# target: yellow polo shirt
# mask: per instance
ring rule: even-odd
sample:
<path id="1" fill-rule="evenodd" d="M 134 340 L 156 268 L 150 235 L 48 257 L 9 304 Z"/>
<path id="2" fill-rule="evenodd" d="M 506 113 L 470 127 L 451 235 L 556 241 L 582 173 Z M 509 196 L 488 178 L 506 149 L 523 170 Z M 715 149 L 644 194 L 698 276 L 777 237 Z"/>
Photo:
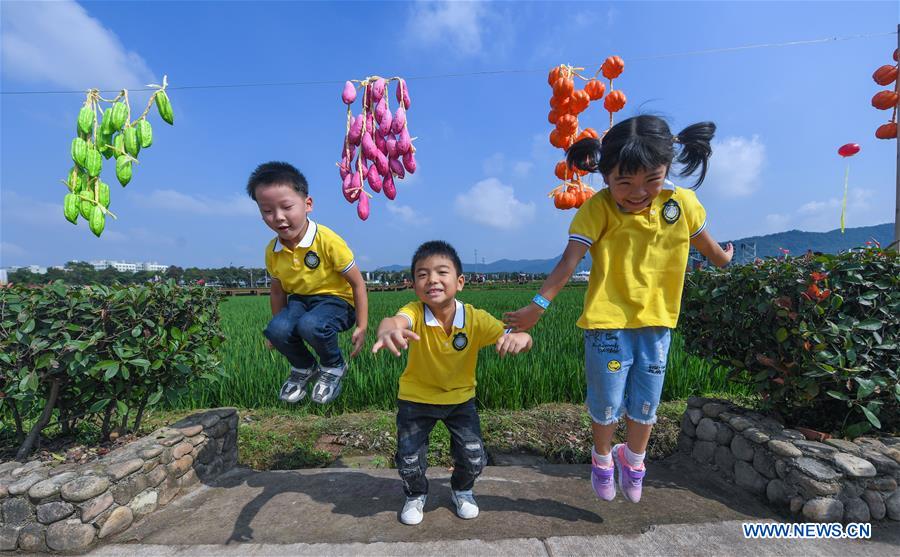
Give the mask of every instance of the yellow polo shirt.
<path id="1" fill-rule="evenodd" d="M 637 213 L 624 212 L 614 201 L 608 189 L 600 190 L 578 210 L 570 226 L 569 239 L 587 245 L 593 261 L 583 311 L 576 324 L 583 329 L 623 329 L 656 326 L 675 328 L 679 315 L 685 274 L 691 239 L 701 233 L 707 225 L 706 212 L 693 191 L 675 186 L 667 181 L 666 186 L 649 207 Z"/>
<path id="2" fill-rule="evenodd" d="M 281 244 L 277 237 L 268 243 L 265 254 L 266 269 L 272 277 L 279 280 L 284 291 L 289 294 L 310 295 L 333 295 L 345 300 L 352 306 L 354 302 L 352 288 L 343 275 L 355 266 L 355 261 L 352 253 L 344 240 L 331 229 L 310 220 L 306 233 L 297 246 L 292 250 Z"/>
<path id="3" fill-rule="evenodd" d="M 420 337 L 419 341 L 410 341 L 407 365 L 399 380 L 399 399 L 419 403 L 448 405 L 463 403 L 475 396 L 477 355 L 481 348 L 495 343 L 504 333 L 503 323 L 485 311 L 457 301 L 452 330 L 449 336 L 428 307 L 422 301 L 414 301 L 402 307 L 397 315 L 405 317 L 409 321 L 410 329 Z"/>

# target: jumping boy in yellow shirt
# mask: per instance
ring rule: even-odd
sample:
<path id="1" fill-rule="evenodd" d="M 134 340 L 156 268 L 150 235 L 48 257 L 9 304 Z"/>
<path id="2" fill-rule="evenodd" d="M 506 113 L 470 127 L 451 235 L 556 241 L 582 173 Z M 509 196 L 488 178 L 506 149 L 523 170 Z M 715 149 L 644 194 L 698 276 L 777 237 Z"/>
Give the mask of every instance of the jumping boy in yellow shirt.
<path id="1" fill-rule="evenodd" d="M 532 338 L 526 333 L 504 334 L 503 324 L 487 312 L 459 302 L 455 297 L 464 285 L 461 262 L 455 249 L 445 242 L 433 241 L 421 245 L 413 257 L 411 268 L 417 300 L 403 306 L 395 316 L 383 319 L 378 328 L 378 339 L 373 348 L 374 354 L 384 347 L 400 357 L 400 350 L 410 348 L 408 362 L 399 382 L 397 425 L 398 447 L 395 460 L 407 498 L 400 516 L 401 523 L 413 525 L 422 521 L 428 486 L 425 474 L 429 434 L 438 420 L 443 421 L 450 433 L 454 468 L 451 480 L 451 495 L 459 518 L 469 519 L 477 517 L 479 510 L 471 490 L 486 461 L 475 400 L 477 355 L 481 348 L 494 343 L 500 356 L 528 351 L 532 345 Z"/>
<path id="2" fill-rule="evenodd" d="M 365 282 L 345 241 L 330 229 L 307 218 L 313 207 L 305 177 L 292 165 L 282 162 L 268 162 L 257 167 L 248 181 L 247 192 L 258 205 L 263 220 L 277 235 L 266 247 L 265 256 L 266 268 L 272 279 L 270 302 L 273 316 L 264 333 L 270 344 L 287 358 L 291 365 L 290 375 L 281 388 L 280 399 L 294 404 L 306 396 L 306 385 L 316 379 L 312 392 L 313 401 L 321 404 L 332 402 L 341 392 L 341 380 L 347 367 L 338 344 L 338 333 L 349 329 L 355 321 L 356 327 L 352 334 L 353 356 L 362 348 L 365 339 L 368 309 Z M 319 358 L 317 363 L 307 344 Z"/>

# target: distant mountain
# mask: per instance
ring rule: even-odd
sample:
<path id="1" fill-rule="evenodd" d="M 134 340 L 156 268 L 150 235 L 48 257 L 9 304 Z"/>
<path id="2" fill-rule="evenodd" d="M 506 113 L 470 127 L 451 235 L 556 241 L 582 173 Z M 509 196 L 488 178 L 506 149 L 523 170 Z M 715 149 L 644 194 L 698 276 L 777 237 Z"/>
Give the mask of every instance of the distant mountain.
<path id="1" fill-rule="evenodd" d="M 738 250 L 740 243 L 750 244 L 755 243 L 758 257 L 775 256 L 781 255 L 779 248 L 789 249 L 791 255 L 802 255 L 809 249 L 815 252 L 834 253 L 851 248 L 864 246 L 867 241 L 875 240 L 885 247 L 893 241 L 894 223 L 886 223 L 880 225 L 845 229 L 844 234 L 838 229 L 827 232 L 807 232 L 795 230 L 762 236 L 756 236 L 732 241 Z"/>
<path id="2" fill-rule="evenodd" d="M 863 246 L 868 241 L 875 240 L 886 246 L 892 241 L 894 229 L 893 222 L 880 225 L 845 229 L 844 235 L 838 229 L 827 232 L 807 232 L 795 230 L 767 235 L 730 240 L 734 245 L 737 253 L 741 254 L 741 244 L 750 245 L 756 243 L 756 257 L 781 256 L 780 248 L 787 249 L 793 255 L 802 255 L 809 249 L 815 252 L 834 253 L 851 248 Z M 522 272 L 532 274 L 543 274 L 550 273 L 562 256 L 549 259 L 527 260 L 515 260 L 503 259 L 487 264 L 463 263 L 465 273 L 472 273 Z M 376 271 L 394 272 L 408 270 L 408 265 L 392 265 L 376 269 Z M 590 257 L 586 256 L 578 266 L 577 271 L 590 270 Z"/>

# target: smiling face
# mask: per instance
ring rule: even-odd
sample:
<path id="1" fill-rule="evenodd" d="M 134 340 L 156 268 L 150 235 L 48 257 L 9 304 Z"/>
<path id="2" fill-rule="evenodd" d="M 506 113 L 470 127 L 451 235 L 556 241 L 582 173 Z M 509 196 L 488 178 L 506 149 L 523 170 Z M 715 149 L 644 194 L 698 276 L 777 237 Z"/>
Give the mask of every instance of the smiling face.
<path id="1" fill-rule="evenodd" d="M 452 259 L 444 255 L 432 255 L 416 262 L 414 273 L 414 289 L 418 298 L 429 306 L 439 307 L 452 302 L 455 298 L 457 292 L 463 288 L 464 282 L 464 276 L 458 275 Z"/>
<path id="2" fill-rule="evenodd" d="M 650 169 L 640 169 L 633 174 L 623 175 L 619 174 L 619 166 L 615 167 L 609 175 L 605 175 L 604 179 L 609 187 L 611 196 L 618 205 L 628 212 L 638 212 L 649 206 L 655 198 L 659 195 L 663 188 L 668 169 L 665 165 Z"/>
<path id="3" fill-rule="evenodd" d="M 277 233 L 281 242 L 291 248 L 295 247 L 306 230 L 308 223 L 307 215 L 312 209 L 312 198 L 299 193 L 292 186 L 276 184 L 259 187 L 256 192 L 256 200 L 262 217 L 267 226 Z"/>

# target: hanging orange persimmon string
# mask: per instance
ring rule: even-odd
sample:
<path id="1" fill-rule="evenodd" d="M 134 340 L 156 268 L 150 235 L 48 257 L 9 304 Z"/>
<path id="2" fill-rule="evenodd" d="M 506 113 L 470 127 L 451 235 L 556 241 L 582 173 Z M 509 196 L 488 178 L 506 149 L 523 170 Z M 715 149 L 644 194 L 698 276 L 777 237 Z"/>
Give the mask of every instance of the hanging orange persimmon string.
<path id="1" fill-rule="evenodd" d="M 879 110 L 893 110 L 888 122 L 879 126 L 875 133 L 877 139 L 897 139 L 897 124 L 898 102 L 900 102 L 900 88 L 897 83 L 898 73 L 900 66 L 898 62 L 898 52 L 895 48 L 893 55 L 895 63 L 881 66 L 873 74 L 873 79 L 878 85 L 885 86 L 894 85 L 893 90 L 883 90 L 876 93 L 871 100 L 872 106 Z"/>
<path id="2" fill-rule="evenodd" d="M 553 91 L 550 101 L 551 110 L 548 115 L 548 121 L 555 126 L 548 137 L 551 145 L 566 151 L 576 142 L 586 138 L 599 139 L 603 137 L 592 128 L 580 128 L 578 117 L 595 101 L 604 100 L 604 107 L 609 113 L 610 118 L 609 127 L 613 126 L 613 114 L 625 106 L 627 99 L 622 91 L 613 89 L 613 80 L 619 77 L 624 69 L 624 61 L 618 56 L 610 56 L 603 63 L 598 71 L 591 77 L 586 77 L 578 72 L 583 72 L 584 68 L 567 65 L 560 65 L 551 69 L 548 76 L 548 83 Z M 564 210 L 579 207 L 594 194 L 595 190 L 583 182 L 580 177 L 588 173 L 569 166 L 564 159 L 555 165 L 554 174 L 562 183 L 549 192 L 548 197 L 553 198 L 555 207 Z M 601 73 L 609 82 L 609 94 L 605 94 L 608 86 L 596 77 Z M 576 89 L 575 77 L 585 82 L 583 89 Z"/>

